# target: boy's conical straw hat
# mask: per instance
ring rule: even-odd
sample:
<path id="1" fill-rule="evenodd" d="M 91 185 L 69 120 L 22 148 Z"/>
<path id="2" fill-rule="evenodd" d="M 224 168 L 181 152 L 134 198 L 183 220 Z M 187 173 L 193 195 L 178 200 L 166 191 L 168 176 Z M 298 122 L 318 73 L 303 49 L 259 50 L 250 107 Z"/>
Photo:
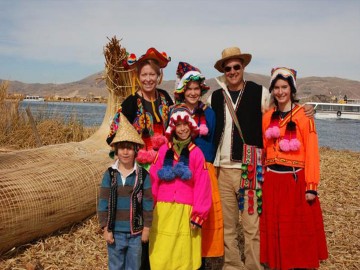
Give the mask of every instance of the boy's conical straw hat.
<path id="1" fill-rule="evenodd" d="M 115 143 L 126 141 L 131 142 L 138 144 L 142 146 L 144 145 L 144 142 L 141 137 L 135 129 L 129 122 L 125 116 L 121 113 L 120 112 L 120 117 L 119 126 L 115 136 L 110 145 L 110 146 L 114 146 Z"/>

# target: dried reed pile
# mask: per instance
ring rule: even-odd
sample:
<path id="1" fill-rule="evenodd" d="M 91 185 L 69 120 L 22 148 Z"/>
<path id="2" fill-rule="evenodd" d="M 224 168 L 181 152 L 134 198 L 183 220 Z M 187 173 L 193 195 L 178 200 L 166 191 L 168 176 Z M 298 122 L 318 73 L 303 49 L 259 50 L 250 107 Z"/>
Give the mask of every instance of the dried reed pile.
<path id="1" fill-rule="evenodd" d="M 359 220 L 360 214 L 359 189 L 358 185 L 360 172 L 359 162 L 360 152 L 339 151 L 321 147 L 321 166 L 322 178 L 319 192 L 323 210 L 325 227 L 329 251 L 329 259 L 321 264 L 320 270 L 345 270 L 360 269 L 360 233 Z M 21 247 L 5 254 L 0 262 L 0 269 L 100 269 L 107 269 L 107 255 L 106 246 L 99 229 L 96 216 L 93 216 L 83 222 L 30 244 Z"/>

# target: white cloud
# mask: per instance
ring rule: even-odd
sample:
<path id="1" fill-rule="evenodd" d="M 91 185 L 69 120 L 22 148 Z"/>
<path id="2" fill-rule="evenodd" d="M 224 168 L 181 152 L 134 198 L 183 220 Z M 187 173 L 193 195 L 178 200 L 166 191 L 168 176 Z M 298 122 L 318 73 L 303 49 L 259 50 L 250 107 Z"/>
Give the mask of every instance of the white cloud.
<path id="1" fill-rule="evenodd" d="M 166 79 L 174 79 L 177 62 L 183 60 L 199 66 L 209 78 L 218 74 L 212 67 L 216 60 L 220 58 L 222 49 L 229 46 L 239 46 L 243 51 L 253 54 L 253 60 L 247 71 L 255 73 L 268 74 L 272 66 L 288 65 L 298 69 L 300 77 L 307 76 L 335 76 L 360 80 L 360 55 L 358 51 L 360 44 L 360 2 L 351 0 L 343 1 L 287 1 L 283 0 L 263 1 L 103 1 L 65 1 L 7 1 L 0 12 L 0 60 L 8 65 L 0 67 L 0 79 L 10 75 L 13 79 L 22 80 L 31 76 L 31 82 L 40 82 L 40 73 L 42 82 L 78 80 L 103 69 L 104 61 L 102 53 L 103 48 L 108 41 L 106 37 L 116 36 L 122 39 L 122 45 L 139 56 L 152 46 L 167 52 L 174 59 L 165 71 Z M 17 64 L 22 61 L 39 66 L 22 74 Z M 68 68 L 67 72 L 52 73 L 46 64 Z M 73 66 L 73 77 L 68 77 Z"/>

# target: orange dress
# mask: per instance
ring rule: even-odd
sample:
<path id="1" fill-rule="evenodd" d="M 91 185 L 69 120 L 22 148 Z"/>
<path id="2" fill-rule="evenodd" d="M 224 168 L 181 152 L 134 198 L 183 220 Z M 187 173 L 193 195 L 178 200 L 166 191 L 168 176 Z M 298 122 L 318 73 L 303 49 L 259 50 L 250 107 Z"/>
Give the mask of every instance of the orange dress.
<path id="1" fill-rule="evenodd" d="M 316 131 L 314 121 L 305 116 L 301 107 L 297 106 L 292 110 L 292 121 L 296 123 L 296 138 L 300 141 L 301 147 L 296 151 L 281 151 L 278 141 L 285 136 L 286 125 L 290 120 L 290 113 L 279 122 L 280 137 L 268 139 L 264 137 L 265 160 L 266 171 L 264 175 L 264 181 L 262 189 L 263 211 L 260 217 L 260 261 L 272 269 L 311 268 L 318 268 L 320 260 L 325 260 L 328 255 L 321 208 L 318 196 L 312 203 L 306 202 L 305 195 L 308 190 L 317 191 L 320 176 L 319 155 Z M 263 118 L 263 135 L 270 124 L 271 116 L 273 111 L 268 111 Z M 269 169 L 269 166 L 274 164 L 293 167 L 293 171 L 282 171 L 278 168 Z"/>

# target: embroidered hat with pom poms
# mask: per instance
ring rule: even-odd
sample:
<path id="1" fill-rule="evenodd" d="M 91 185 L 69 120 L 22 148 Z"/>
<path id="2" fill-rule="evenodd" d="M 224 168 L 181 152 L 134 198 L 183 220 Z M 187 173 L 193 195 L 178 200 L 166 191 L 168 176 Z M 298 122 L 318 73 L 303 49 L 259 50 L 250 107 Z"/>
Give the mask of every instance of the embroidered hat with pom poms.
<path id="1" fill-rule="evenodd" d="M 176 88 L 174 92 L 174 96 L 176 103 L 179 103 L 184 102 L 184 92 L 185 94 L 187 84 L 192 81 L 197 82 L 198 82 L 201 90 L 201 96 L 205 94 L 210 88 L 205 83 L 205 78 L 204 76 L 198 68 L 191 65 L 191 64 L 184 62 L 179 62 L 177 69 L 176 76 L 176 84 L 175 86 Z"/>
<path id="2" fill-rule="evenodd" d="M 186 107 L 182 105 L 181 105 L 173 107 L 171 114 L 171 115 L 169 119 L 169 123 L 165 133 L 165 134 L 169 140 L 170 139 L 174 136 L 176 125 L 177 122 L 181 121 L 187 123 L 188 123 L 189 127 L 191 131 L 191 137 L 194 138 L 199 134 L 199 128 L 197 124 L 193 118 L 192 117 L 190 110 Z"/>
<path id="3" fill-rule="evenodd" d="M 271 70 L 271 75 L 269 91 L 271 92 L 272 91 L 277 80 L 277 79 L 282 78 L 287 80 L 290 84 L 292 93 L 296 93 L 296 81 L 297 71 L 293 69 L 284 67 L 276 67 Z"/>
<path id="4" fill-rule="evenodd" d="M 160 52 L 156 49 L 152 47 L 148 49 L 146 53 L 139 57 L 139 59 L 136 59 L 136 55 L 132 53 L 128 54 L 126 59 L 123 62 L 124 67 L 127 68 L 132 68 L 138 64 L 149 59 L 155 60 L 159 65 L 160 68 L 165 68 L 170 61 L 171 61 L 171 57 L 170 57 L 164 52 Z"/>

